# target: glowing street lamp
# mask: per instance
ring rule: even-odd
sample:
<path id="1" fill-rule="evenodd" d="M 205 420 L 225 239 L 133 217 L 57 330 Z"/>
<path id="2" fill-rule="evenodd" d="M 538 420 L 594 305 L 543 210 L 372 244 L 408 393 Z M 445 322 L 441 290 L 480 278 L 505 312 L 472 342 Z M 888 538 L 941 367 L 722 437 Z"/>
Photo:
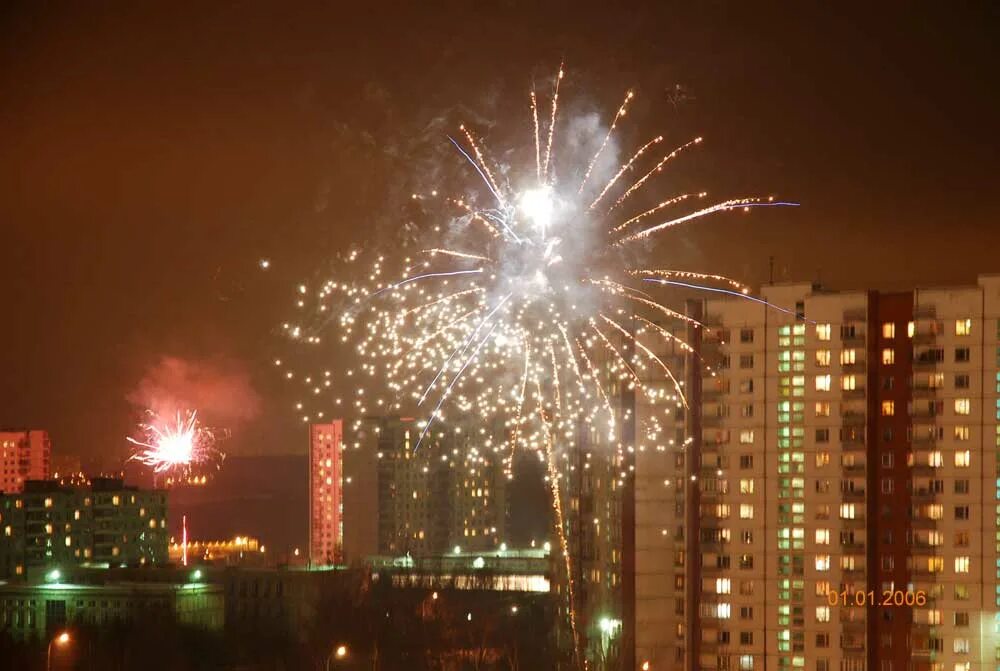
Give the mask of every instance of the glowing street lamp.
<path id="1" fill-rule="evenodd" d="M 349 652 L 347 645 L 343 644 L 338 644 L 331 652 L 328 656 L 326 662 L 326 669 L 329 671 L 331 660 L 336 660 L 338 661 L 347 659 Z"/>
<path id="2" fill-rule="evenodd" d="M 71 642 L 71 637 L 67 631 L 63 631 L 52 639 L 49 643 L 47 649 L 47 656 L 46 667 L 47 671 L 51 670 L 51 664 L 52 648 L 54 644 L 60 647 L 64 647 Z"/>

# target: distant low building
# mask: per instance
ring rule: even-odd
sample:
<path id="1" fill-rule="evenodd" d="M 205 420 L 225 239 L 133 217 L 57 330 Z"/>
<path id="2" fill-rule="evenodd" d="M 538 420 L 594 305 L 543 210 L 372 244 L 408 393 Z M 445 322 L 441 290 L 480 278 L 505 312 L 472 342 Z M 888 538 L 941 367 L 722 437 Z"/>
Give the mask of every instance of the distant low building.
<path id="1" fill-rule="evenodd" d="M 167 505 L 165 492 L 127 487 L 119 479 L 95 478 L 82 483 L 65 485 L 55 481 L 27 481 L 23 493 L 0 495 L 0 576 L 8 578 L 19 576 L 27 578 L 34 572 L 47 572 L 53 568 L 85 563 L 102 563 L 114 566 L 164 564 L 168 561 Z"/>
<path id="2" fill-rule="evenodd" d="M 62 582 L 63 578 L 56 570 L 42 581 L 0 584 L 0 627 L 17 640 L 43 640 L 59 629 L 74 625 L 102 626 L 148 619 L 174 618 L 178 623 L 213 630 L 222 630 L 225 619 L 224 593 L 221 585 L 196 582 L 132 582 L 111 580 L 106 572 L 94 572 L 89 582 Z"/>
<path id="3" fill-rule="evenodd" d="M 26 481 L 49 479 L 50 472 L 51 443 L 47 432 L 43 430 L 9 429 L 0 431 L 0 491 L 7 493 L 17 493 L 22 491 Z"/>

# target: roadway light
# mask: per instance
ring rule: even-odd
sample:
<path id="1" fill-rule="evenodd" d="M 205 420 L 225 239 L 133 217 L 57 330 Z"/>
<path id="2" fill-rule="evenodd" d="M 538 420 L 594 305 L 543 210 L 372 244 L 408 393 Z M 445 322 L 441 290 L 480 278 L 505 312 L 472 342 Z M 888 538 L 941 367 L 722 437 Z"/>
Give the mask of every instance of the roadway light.
<path id="1" fill-rule="evenodd" d="M 52 648 L 54 644 L 60 647 L 64 647 L 71 642 L 71 637 L 67 631 L 63 631 L 52 639 L 50 641 L 47 647 L 46 664 L 46 670 L 51 669 L 51 664 Z"/>
<path id="2" fill-rule="evenodd" d="M 342 659 L 346 657 L 348 653 L 347 645 L 339 645 L 335 651 L 335 658 Z"/>

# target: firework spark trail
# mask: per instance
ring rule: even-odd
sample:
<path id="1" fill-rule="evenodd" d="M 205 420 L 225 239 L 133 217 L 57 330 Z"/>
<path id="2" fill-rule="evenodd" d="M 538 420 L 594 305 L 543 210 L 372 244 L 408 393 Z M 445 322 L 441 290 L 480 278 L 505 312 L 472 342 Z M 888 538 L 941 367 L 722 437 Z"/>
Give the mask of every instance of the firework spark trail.
<path id="1" fill-rule="evenodd" d="M 686 149 L 702 142 L 702 138 L 698 137 L 677 148 L 665 156 L 648 172 L 625 191 L 615 202 L 609 210 L 609 213 L 615 209 L 620 205 L 632 194 L 640 188 L 654 175 L 662 171 L 663 166 L 670 161 L 675 158 Z"/>
<path id="2" fill-rule="evenodd" d="M 559 376 L 559 368 L 556 357 L 554 348 L 550 340 L 549 342 L 549 349 L 552 368 L 552 379 L 553 385 L 554 401 L 556 412 L 561 414 L 562 409 L 561 404 L 561 398 Z"/>
<path id="3" fill-rule="evenodd" d="M 578 339 L 577 342 L 578 350 L 588 369 L 591 377 L 598 392 L 599 397 L 603 402 L 605 409 L 609 416 L 609 426 L 613 427 L 616 423 L 616 418 L 608 398 L 604 390 L 600 380 L 600 376 L 586 353 L 585 349 Z"/>
<path id="4" fill-rule="evenodd" d="M 577 362 L 575 352 L 569 340 L 567 332 L 564 326 L 560 324 L 558 327 L 564 343 L 568 357 L 569 356 L 576 378 L 580 391 L 586 394 L 586 388 L 584 384 L 583 377 Z"/>
<path id="5" fill-rule="evenodd" d="M 524 345 L 525 349 L 524 366 L 524 370 L 520 393 L 518 397 L 517 407 L 515 415 L 515 426 L 509 452 L 508 463 L 508 477 L 512 477 L 513 473 L 513 461 L 519 440 L 524 400 L 525 401 L 530 366 L 531 354 L 531 349 L 530 342 L 525 338 Z"/>
<path id="6" fill-rule="evenodd" d="M 373 298 L 387 291 L 392 291 L 413 282 L 425 279 L 437 277 L 447 277 L 460 275 L 479 274 L 483 272 L 482 268 L 477 269 L 449 271 L 424 274 L 407 278 L 397 283 L 391 284 L 377 291 L 368 297 Z"/>
<path id="7" fill-rule="evenodd" d="M 657 136 L 638 149 L 626 163 L 622 165 L 618 172 L 609 181 L 590 205 L 588 209 L 594 209 L 607 193 L 617 182 L 624 173 L 631 169 L 632 165 L 646 152 L 648 148 L 662 141 L 663 136 Z"/>
<path id="8" fill-rule="evenodd" d="M 621 296 L 628 300 L 641 303 L 667 316 L 693 325 L 697 327 L 702 327 L 701 322 L 689 316 L 669 308 L 661 304 L 643 297 L 643 292 L 636 292 L 641 295 L 635 295 L 635 290 L 629 287 L 627 291 L 619 291 L 615 293 Z"/>
<path id="9" fill-rule="evenodd" d="M 598 329 L 596 325 L 592 323 L 591 326 L 593 331 L 598 335 L 605 345 L 625 367 L 627 369 L 635 383 L 641 384 L 641 380 L 632 367 L 627 361 L 626 359 L 602 332 Z"/>
<path id="10" fill-rule="evenodd" d="M 401 313 L 401 318 L 416 313 L 442 303 L 450 301 L 472 293 L 482 293 L 486 289 L 478 288 L 474 288 L 456 292 L 435 300 L 428 303 L 416 306 Z"/>
<path id="11" fill-rule="evenodd" d="M 683 194 L 667 200 L 662 201 L 655 206 L 647 210 L 624 221 L 612 229 L 612 232 L 619 232 L 631 224 L 669 206 L 676 204 L 695 196 L 703 197 L 707 194 L 703 192 L 699 194 Z"/>
<path id="12" fill-rule="evenodd" d="M 460 128 L 467 139 L 470 145 L 473 149 L 479 164 L 482 168 L 494 192 L 498 194 L 501 190 L 495 179 L 479 146 L 476 142 L 471 132 L 462 124 Z"/>
<path id="13" fill-rule="evenodd" d="M 648 325 L 660 334 L 665 340 L 677 343 L 683 350 L 695 356 L 700 360 L 703 367 L 711 373 L 714 369 L 707 363 L 702 355 L 698 352 L 686 341 L 664 329 L 662 326 L 640 315 L 636 315 L 636 318 Z"/>
<path id="14" fill-rule="evenodd" d="M 442 334 L 454 326 L 463 322 L 470 316 L 480 311 L 481 307 L 476 307 L 455 319 L 449 322 L 439 329 L 425 336 L 423 336 L 404 353 L 409 354 L 420 349 L 425 344 L 437 336 Z M 397 364 L 402 362 L 401 358 Z M 475 290 L 467 290 L 470 292 Z"/>
<path id="15" fill-rule="evenodd" d="M 490 258 L 484 256 L 463 252 L 441 248 L 424 249 L 423 251 L 432 255 L 439 254 L 449 255 L 459 258 L 463 258 L 475 260 L 480 260 L 488 262 L 493 262 Z"/>
<path id="16" fill-rule="evenodd" d="M 477 163 L 464 149 L 456 140 L 449 135 L 448 138 L 458 151 L 462 154 L 481 176 L 484 182 L 501 206 L 504 206 L 504 200 L 494 188 L 491 181 L 483 170 Z"/>
<path id="17" fill-rule="evenodd" d="M 712 280 L 726 283 L 743 294 L 748 294 L 750 290 L 749 286 L 727 276 L 690 271 L 686 271 L 667 269 L 642 269 L 630 271 L 627 273 L 633 276 L 639 276 L 643 275 L 668 279 L 672 277 L 691 279 Z"/>
<path id="18" fill-rule="evenodd" d="M 499 325 L 495 323 L 485 337 L 481 340 L 465 363 L 446 388 L 426 423 L 414 448 L 415 452 L 420 446 L 422 441 L 433 422 L 437 417 L 441 407 L 450 394 L 455 384 L 461 377 L 471 362 L 475 359 L 483 345 L 485 344 Z"/>
<path id="19" fill-rule="evenodd" d="M 621 239 L 615 244 L 620 244 L 647 237 L 656 232 L 673 226 L 718 212 L 739 209 L 747 210 L 756 207 L 789 206 L 797 206 L 797 203 L 781 202 L 761 202 L 761 199 L 745 198 L 741 199 L 731 199 L 697 211 L 684 216 L 673 219 L 632 234 Z"/>
<path id="20" fill-rule="evenodd" d="M 530 93 L 532 116 L 533 116 L 534 138 L 536 166 L 537 182 L 542 183 L 542 176 L 540 146 L 540 134 L 538 114 L 538 110 L 536 93 L 533 88 Z"/>
<path id="21" fill-rule="evenodd" d="M 623 337 L 630 340 L 653 360 L 657 363 L 664 372 L 673 383 L 678 394 L 685 408 L 689 408 L 686 397 L 683 392 L 680 384 L 669 367 L 653 352 L 619 324 L 601 313 L 600 317 L 621 333 Z"/>
<path id="22" fill-rule="evenodd" d="M 505 298 L 498 303 L 489 314 L 487 314 L 472 333 L 468 337 L 460 349 L 456 348 L 441 367 L 438 373 L 432 381 L 427 387 L 420 399 L 417 405 L 422 405 L 427 396 L 456 354 L 464 354 L 468 347 L 478 334 L 482 328 L 502 306 L 510 296 L 509 293 Z"/>
<path id="23" fill-rule="evenodd" d="M 761 304 L 776 310 L 793 316 L 804 321 L 815 323 L 815 320 L 808 320 L 793 311 L 774 304 L 762 299 L 748 295 L 742 292 L 733 291 L 716 287 L 712 287 L 656 278 L 644 278 L 643 281 L 664 285 L 681 287 L 730 295 Z"/>
<path id="24" fill-rule="evenodd" d="M 591 160 L 582 179 L 577 194 L 581 194 L 599 158 L 603 152 L 616 128 L 618 122 L 627 112 L 628 105 L 634 96 L 633 91 L 629 90 L 626 94 L 625 98 L 622 104 L 619 108 L 601 144 Z"/>
<path id="25" fill-rule="evenodd" d="M 551 113 L 548 131 L 548 136 L 543 171 L 543 177 L 549 182 L 549 172 L 557 113 L 560 83 L 564 75 L 563 65 L 561 64 L 559 69 L 554 88 L 554 92 L 551 104 Z"/>
<path id="26" fill-rule="evenodd" d="M 539 381 L 535 379 L 539 404 L 537 411 L 540 422 L 544 429 L 544 436 L 546 467 L 551 493 L 552 504 L 555 515 L 553 520 L 559 542 L 559 546 L 563 557 L 566 576 L 569 618 L 574 645 L 574 654 L 579 665 L 580 649 L 580 641 L 576 621 L 575 594 L 571 560 L 565 526 L 564 515 L 562 507 L 562 497 L 559 484 L 560 476 L 556 462 L 550 420 L 546 419 L 541 400 L 543 397 Z"/>

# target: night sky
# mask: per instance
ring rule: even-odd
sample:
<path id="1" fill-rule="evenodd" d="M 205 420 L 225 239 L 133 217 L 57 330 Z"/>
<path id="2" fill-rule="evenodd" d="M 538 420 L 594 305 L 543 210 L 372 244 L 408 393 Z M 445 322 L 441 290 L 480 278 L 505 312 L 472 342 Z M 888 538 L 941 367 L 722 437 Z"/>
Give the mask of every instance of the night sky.
<path id="1" fill-rule="evenodd" d="M 401 217 L 400 196 L 428 173 L 415 174 L 409 157 L 431 155 L 446 142 L 434 120 L 494 121 L 505 130 L 528 133 L 527 92 L 532 80 L 543 81 L 566 59 L 566 103 L 612 112 L 629 86 L 639 93 L 628 140 L 663 132 L 674 145 L 701 134 L 706 143 L 670 173 L 681 183 L 696 178 L 718 196 L 770 193 L 802 203 L 802 208 L 721 216 L 662 235 L 656 254 L 671 266 L 729 273 L 756 286 L 768 279 L 768 256 L 774 256 L 776 280 L 821 280 L 833 289 L 975 282 L 976 273 L 999 272 L 1000 13 L 995 3 L 775 3 L 649 3 L 649 10 L 616 11 L 613 4 L 463 2 L 392 11 L 387 3 L 303 3 L 94 3 L 13 2 L 0 11 L 0 425 L 49 428 L 56 452 L 121 457 L 136 408 L 128 399 L 164 358 L 247 380 L 260 401 L 253 417 L 237 420 L 228 449 L 237 454 L 305 452 L 305 432 L 292 414 L 293 395 L 267 362 L 287 349 L 275 327 L 289 315 L 293 286 L 330 268 L 336 251 L 350 244 L 391 242 Z M 256 264 L 266 256 L 273 264 L 266 274 Z"/>

